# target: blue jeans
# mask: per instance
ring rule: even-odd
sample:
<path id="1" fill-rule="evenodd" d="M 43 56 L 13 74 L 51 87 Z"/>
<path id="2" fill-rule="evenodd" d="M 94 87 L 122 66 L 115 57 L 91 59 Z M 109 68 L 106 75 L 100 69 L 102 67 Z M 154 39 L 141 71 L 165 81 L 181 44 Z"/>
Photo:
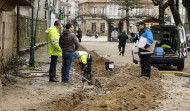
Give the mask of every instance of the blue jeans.
<path id="1" fill-rule="evenodd" d="M 69 80 L 69 74 L 71 66 L 73 59 L 73 52 L 63 52 L 62 57 L 63 62 L 62 67 L 62 81 L 65 82 Z"/>
<path id="2" fill-rule="evenodd" d="M 51 71 L 56 70 L 56 67 L 58 56 L 51 55 L 51 59 L 50 68 Z"/>

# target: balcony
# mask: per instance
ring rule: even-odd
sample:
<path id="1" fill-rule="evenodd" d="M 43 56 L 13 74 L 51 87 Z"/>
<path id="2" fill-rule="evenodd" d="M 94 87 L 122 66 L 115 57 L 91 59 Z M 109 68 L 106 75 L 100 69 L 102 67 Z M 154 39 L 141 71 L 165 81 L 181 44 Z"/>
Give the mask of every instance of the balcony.
<path id="1" fill-rule="evenodd" d="M 0 11 L 11 11 L 15 9 L 16 5 L 23 6 L 31 6 L 32 5 L 32 1 L 34 0 L 0 0 Z"/>

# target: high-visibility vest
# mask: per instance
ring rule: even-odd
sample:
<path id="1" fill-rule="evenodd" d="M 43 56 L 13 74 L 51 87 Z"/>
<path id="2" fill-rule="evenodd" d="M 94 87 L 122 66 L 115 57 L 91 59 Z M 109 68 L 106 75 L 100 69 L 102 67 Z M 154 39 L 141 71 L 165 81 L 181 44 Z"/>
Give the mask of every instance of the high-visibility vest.
<path id="1" fill-rule="evenodd" d="M 78 51 L 79 57 L 79 62 L 84 63 L 82 64 L 86 64 L 87 63 L 88 53 L 84 51 Z"/>
<path id="2" fill-rule="evenodd" d="M 54 26 L 50 27 L 50 28 L 46 30 L 47 36 L 48 45 L 47 50 L 49 55 L 62 56 L 62 51 L 59 45 L 59 40 L 60 36 L 59 31 L 55 26 Z"/>

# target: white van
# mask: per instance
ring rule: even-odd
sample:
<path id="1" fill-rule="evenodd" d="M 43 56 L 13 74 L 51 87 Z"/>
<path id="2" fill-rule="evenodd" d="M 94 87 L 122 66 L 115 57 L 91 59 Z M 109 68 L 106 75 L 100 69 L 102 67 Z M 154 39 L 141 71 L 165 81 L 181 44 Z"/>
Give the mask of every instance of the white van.
<path id="1" fill-rule="evenodd" d="M 151 64 L 167 64 L 168 66 L 172 65 L 177 66 L 178 71 L 179 70 L 183 70 L 184 68 L 184 62 L 186 57 L 187 59 L 187 44 L 185 31 L 183 27 L 183 26 L 165 25 L 157 25 L 155 26 L 151 26 L 151 30 L 153 34 L 153 39 L 157 41 L 155 47 L 157 49 L 164 49 L 159 52 L 160 53 L 155 52 L 152 54 L 151 55 Z M 132 53 L 133 57 L 133 62 L 137 64 L 140 60 L 138 54 L 138 45 L 137 47 L 138 42 L 138 40 L 135 44 L 134 42 Z M 163 48 L 163 45 L 166 45 L 172 47 L 170 48 Z"/>

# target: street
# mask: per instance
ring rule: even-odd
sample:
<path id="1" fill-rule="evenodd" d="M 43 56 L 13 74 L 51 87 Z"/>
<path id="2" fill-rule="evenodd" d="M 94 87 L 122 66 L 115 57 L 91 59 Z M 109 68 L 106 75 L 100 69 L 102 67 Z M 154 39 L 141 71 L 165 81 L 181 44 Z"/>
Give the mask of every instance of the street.
<path id="1" fill-rule="evenodd" d="M 159 103 L 163 104 L 155 111 L 186 111 L 190 110 L 190 106 L 187 104 L 190 104 L 190 97 L 189 93 L 190 89 L 190 77 L 176 76 L 173 74 L 164 74 L 162 80 L 162 84 L 167 97 L 169 97 L 164 101 L 159 101 Z M 126 44 L 125 55 L 124 57 L 120 56 L 119 57 L 119 52 L 117 48 L 118 44 L 118 42 L 98 42 L 94 43 L 90 42 L 86 42 L 84 37 L 84 42 L 80 43 L 88 50 L 92 50 L 96 51 L 99 55 L 108 59 L 112 61 L 117 65 L 127 64 L 131 64 L 132 62 L 132 47 L 133 43 L 128 43 Z M 171 66 L 156 64 L 152 65 L 162 71 L 177 71 L 177 70 L 176 66 Z M 183 72 L 190 72 L 190 56 L 188 53 L 188 57 L 185 60 L 185 66 Z M 104 38 L 99 38 L 102 39 Z"/>
<path id="2" fill-rule="evenodd" d="M 20 71 L 21 77 L 16 78 L 17 82 L 15 85 L 13 84 L 8 87 L 3 87 L 2 111 L 40 110 L 46 110 L 63 111 L 63 106 L 65 111 L 70 109 L 77 111 L 80 109 L 81 111 L 89 109 L 93 111 L 100 111 L 103 109 L 118 110 L 132 110 L 143 111 L 147 110 L 156 111 L 166 111 L 170 110 L 175 111 L 186 111 L 190 110 L 189 103 L 190 105 L 190 94 L 189 96 L 190 86 L 189 77 L 177 76 L 173 74 L 167 74 L 161 75 L 157 69 L 152 67 L 152 79 L 141 78 L 139 79 L 134 76 L 140 74 L 140 69 L 139 64 L 136 65 L 132 63 L 131 49 L 132 43 L 127 43 L 126 48 L 126 52 L 124 56 L 119 56 L 117 47 L 119 42 L 106 42 L 107 38 L 105 36 L 101 36 L 95 40 L 95 38 L 83 37 L 80 45 L 85 48 L 80 47 L 80 50 L 88 50 L 93 57 L 93 81 L 94 85 L 90 86 L 85 84 L 83 85 L 80 77 L 76 76 L 75 73 L 80 73 L 80 69 L 74 62 L 70 73 L 70 84 L 58 83 L 48 83 L 48 73 L 50 58 L 47 54 L 47 50 L 46 46 L 42 47 L 35 51 L 36 63 L 38 67 L 33 70 L 26 69 L 26 68 Z M 115 63 L 115 67 L 113 71 L 106 71 L 104 63 L 109 60 Z M 60 57 L 57 65 L 57 74 L 60 81 L 61 78 L 61 57 Z M 187 62 L 184 71 L 189 71 Z M 163 69 L 166 70 L 177 69 L 174 67 Z M 28 58 L 29 54 L 24 56 Z M 65 105 L 69 102 L 69 106 Z M 160 66 L 157 68 L 160 69 Z"/>
<path id="3" fill-rule="evenodd" d="M 190 43 L 190 25 L 189 0 L 0 0 L 0 84 L 0 111 L 190 111 L 190 55 L 189 51 Z M 121 52 L 121 47 L 125 47 L 125 53 Z M 143 54 L 150 54 L 154 49 L 154 54 L 150 55 L 140 55 Z M 142 60 L 137 63 L 139 54 Z M 152 64 L 154 63 L 166 63 L 164 64 Z M 135 46 L 131 41 L 136 42 Z"/>

